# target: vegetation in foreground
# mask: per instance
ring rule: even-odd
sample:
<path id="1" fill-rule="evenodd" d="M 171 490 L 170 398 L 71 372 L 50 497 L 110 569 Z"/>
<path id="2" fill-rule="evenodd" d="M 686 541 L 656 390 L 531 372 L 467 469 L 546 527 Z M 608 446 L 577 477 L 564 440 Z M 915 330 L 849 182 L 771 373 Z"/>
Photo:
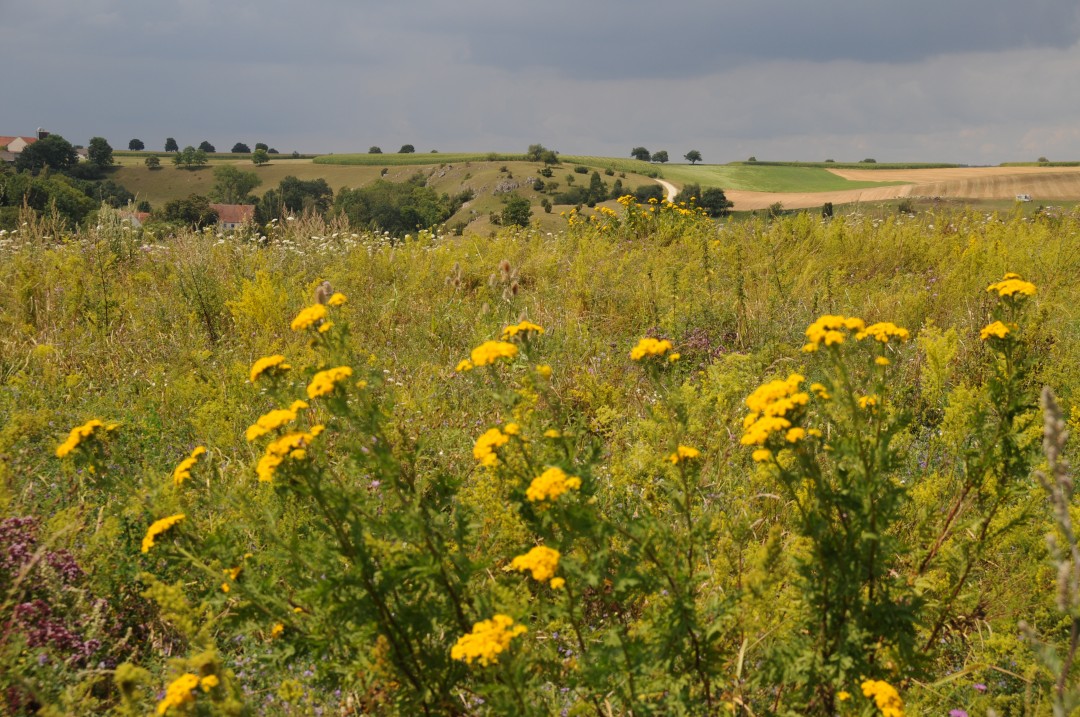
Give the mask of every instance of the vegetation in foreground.
<path id="1" fill-rule="evenodd" d="M 274 224 L 266 234 L 141 233 L 103 209 L 99 227 L 70 238 L 35 220 L 0 237 L 0 561 L 0 700 L 13 714 L 889 714 L 1068 714 L 1077 707 L 1078 580 L 1067 431 L 1077 426 L 1076 216 L 1004 217 L 962 213 L 876 219 L 799 215 L 720 226 L 679 206 L 627 203 L 590 220 L 571 213 L 560 235 L 512 228 L 490 240 L 419 233 L 402 244 L 304 219 Z"/>

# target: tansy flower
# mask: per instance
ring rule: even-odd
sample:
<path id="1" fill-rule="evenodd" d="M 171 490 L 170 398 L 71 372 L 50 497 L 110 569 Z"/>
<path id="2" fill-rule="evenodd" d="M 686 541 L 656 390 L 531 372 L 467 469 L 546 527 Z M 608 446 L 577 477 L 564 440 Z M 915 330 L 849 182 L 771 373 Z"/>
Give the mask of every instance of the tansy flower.
<path id="1" fill-rule="evenodd" d="M 513 436 L 520 435 L 521 430 L 519 424 L 512 422 L 506 424 L 502 429 L 502 433 Z"/>
<path id="2" fill-rule="evenodd" d="M 993 337 L 1004 339 L 1010 332 L 1009 327 L 1001 321 L 995 321 L 982 329 L 980 333 L 981 340 L 987 340 Z"/>
<path id="3" fill-rule="evenodd" d="M 326 321 L 319 325 L 317 331 L 320 333 L 325 333 L 329 331 L 333 326 L 333 321 Z"/>
<path id="4" fill-rule="evenodd" d="M 83 440 L 99 435 L 99 429 L 104 429 L 105 432 L 110 432 L 116 429 L 120 425 L 117 423 L 111 423 L 107 425 L 98 419 L 91 419 L 86 423 L 71 430 L 68 437 L 56 450 L 56 456 L 60 458 L 64 458 L 77 448 Z"/>
<path id="5" fill-rule="evenodd" d="M 470 357 L 473 365 L 478 367 L 493 364 L 498 358 L 514 358 L 518 353 L 518 349 L 516 345 L 502 341 L 486 341 L 471 351 Z"/>
<path id="6" fill-rule="evenodd" d="M 307 395 L 312 399 L 329 394 L 334 390 L 337 384 L 352 375 L 352 369 L 348 366 L 341 366 L 316 373 L 311 382 L 307 388 Z"/>
<path id="7" fill-rule="evenodd" d="M 288 409 L 278 409 L 272 410 L 257 419 L 256 423 L 248 427 L 246 431 L 246 438 L 250 442 L 270 432 L 286 426 L 297 418 L 298 412 L 310 406 L 303 401 L 297 400 L 292 403 Z"/>
<path id="8" fill-rule="evenodd" d="M 672 350 L 674 345 L 667 339 L 661 340 L 654 338 L 647 337 L 641 339 L 635 347 L 630 351 L 630 358 L 635 361 L 640 361 L 645 358 L 654 356 L 659 357 Z"/>
<path id="9" fill-rule="evenodd" d="M 272 626 L 270 634 L 271 638 L 275 638 L 280 637 L 283 633 L 285 628 L 283 623 L 277 623 Z"/>
<path id="10" fill-rule="evenodd" d="M 150 525 L 142 541 L 141 552 L 146 554 L 154 546 L 156 537 L 165 532 L 185 518 L 185 514 L 180 513 L 156 521 Z"/>
<path id="11" fill-rule="evenodd" d="M 542 364 L 536 366 L 536 370 L 537 374 L 546 379 L 550 379 L 552 373 L 552 369 L 550 365 Z"/>
<path id="12" fill-rule="evenodd" d="M 339 292 L 332 295 L 327 301 L 327 305 L 336 307 L 340 306 L 346 303 L 347 299 L 345 295 Z"/>
<path id="13" fill-rule="evenodd" d="M 180 486 L 186 480 L 190 478 L 190 471 L 196 464 L 200 455 L 206 454 L 206 449 L 202 446 L 198 446 L 192 452 L 189 457 L 185 459 L 174 469 L 173 478 L 175 486 Z"/>
<path id="14" fill-rule="evenodd" d="M 185 673 L 168 685 L 164 699 L 158 703 L 156 710 L 157 715 L 165 715 L 170 708 L 179 707 L 187 703 L 195 702 L 194 690 L 201 684 L 198 676 L 192 673 Z"/>
<path id="15" fill-rule="evenodd" d="M 878 398 L 874 394 L 869 396 L 860 396 L 858 399 L 858 404 L 860 408 L 864 409 L 878 405 Z"/>
<path id="16" fill-rule="evenodd" d="M 521 625 L 514 625 L 513 619 L 505 615 L 497 614 L 491 619 L 475 623 L 472 632 L 459 638 L 451 650 L 452 659 L 464 661 L 470 665 L 475 659 L 484 667 L 497 661 L 499 654 L 506 650 L 513 638 L 528 631 Z"/>
<path id="17" fill-rule="evenodd" d="M 754 450 L 751 456 L 754 462 L 765 462 L 772 459 L 772 452 L 768 449 L 762 448 Z"/>
<path id="18" fill-rule="evenodd" d="M 496 449 L 504 445 L 510 441 L 509 436 L 505 434 L 497 428 L 491 428 L 479 437 L 474 444 L 473 453 L 474 458 L 486 467 L 493 467 L 497 464 L 498 460 Z"/>
<path id="19" fill-rule="evenodd" d="M 327 314 L 327 309 L 325 305 L 321 304 L 315 304 L 304 309 L 295 317 L 291 324 L 292 331 L 302 331 L 316 324 L 326 318 Z"/>
<path id="20" fill-rule="evenodd" d="M 785 435 L 785 440 L 790 443 L 795 443 L 805 438 L 807 434 L 807 430 L 797 427 L 789 429 Z"/>
<path id="21" fill-rule="evenodd" d="M 260 482 L 271 482 L 276 470 L 287 458 L 295 460 L 303 460 L 306 456 L 306 449 L 311 443 L 324 429 L 324 425 L 316 425 L 308 432 L 292 432 L 280 437 L 268 445 L 264 454 L 257 465 L 256 470 Z"/>
<path id="22" fill-rule="evenodd" d="M 251 367 L 249 376 L 252 384 L 264 373 L 272 374 L 289 370 L 291 366 L 285 362 L 285 357 L 282 355 L 273 355 L 258 359 Z"/>
<path id="23" fill-rule="evenodd" d="M 473 363 L 468 359 L 463 359 L 456 365 L 455 370 L 457 372 L 463 372 L 468 371 L 473 369 L 474 367 Z"/>
<path id="24" fill-rule="evenodd" d="M 526 491 L 526 498 L 531 502 L 535 502 L 547 500 L 554 500 L 571 489 L 579 489 L 581 485 L 581 478 L 574 476 L 568 476 L 560 467 L 550 467 L 532 481 Z"/>
<path id="25" fill-rule="evenodd" d="M 875 357 L 875 364 L 882 366 L 886 366 L 890 365 L 891 361 L 887 357 L 881 356 Z"/>
<path id="26" fill-rule="evenodd" d="M 678 445 L 677 451 L 668 456 L 667 460 L 674 464 L 677 464 L 682 461 L 692 459 L 697 459 L 700 455 L 700 451 L 692 447 L 682 445 Z"/>
<path id="27" fill-rule="evenodd" d="M 544 582 L 553 578 L 558 566 L 560 555 L 559 551 L 543 546 L 533 547 L 528 553 L 514 557 L 507 569 L 522 572 L 531 571 L 532 578 L 540 582 Z"/>
<path id="28" fill-rule="evenodd" d="M 1022 280 L 1018 274 L 1009 273 L 1000 281 L 992 284 L 987 287 L 987 292 L 992 292 L 996 291 L 1000 297 L 1007 298 L 1011 298 L 1018 295 L 1021 297 L 1034 295 L 1036 291 L 1035 285 L 1029 282 Z"/>
<path id="29" fill-rule="evenodd" d="M 808 393 L 798 390 L 805 378 L 798 374 L 791 374 L 787 379 L 770 381 L 756 389 L 744 402 L 751 412 L 743 419 L 744 434 L 740 440 L 743 445 L 751 446 L 755 445 L 762 446 L 772 434 L 789 429 L 792 425 L 791 418 L 810 402 Z"/>
<path id="30" fill-rule="evenodd" d="M 534 323 L 525 320 L 515 325 L 508 326 L 504 328 L 501 338 L 505 340 L 520 334 L 527 339 L 532 333 L 541 334 L 545 334 L 544 328 Z"/>
<path id="31" fill-rule="evenodd" d="M 810 325 L 805 333 L 809 341 L 802 349 L 806 352 L 812 352 L 817 350 L 822 343 L 828 346 L 844 343 L 845 338 L 844 331 L 860 331 L 865 327 L 862 319 L 855 317 L 846 317 L 839 315 L 824 315 Z"/>
<path id="32" fill-rule="evenodd" d="M 873 698 L 883 717 L 903 717 L 903 702 L 895 689 L 886 682 L 877 680 L 866 680 L 861 685 L 864 696 Z"/>
<path id="33" fill-rule="evenodd" d="M 897 326 L 891 322 L 878 322 L 867 327 L 856 334 L 856 339 L 861 341 L 865 338 L 869 337 L 882 343 L 888 343 L 891 338 L 895 338 L 901 341 L 905 341 L 910 337 L 910 332 L 906 329 Z"/>
<path id="34" fill-rule="evenodd" d="M 215 675 L 211 674 L 200 679 L 199 683 L 200 687 L 204 692 L 208 692 L 219 684 L 219 678 Z"/>
<path id="35" fill-rule="evenodd" d="M 851 693 L 844 691 L 839 691 L 836 696 L 839 701 L 843 702 L 849 700 L 851 697 Z"/>
<path id="36" fill-rule="evenodd" d="M 549 584 L 552 589 L 560 589 L 565 586 L 565 579 L 560 577 L 555 578 L 551 579 Z"/>
<path id="37" fill-rule="evenodd" d="M 544 432 L 544 437 L 554 439 L 560 438 L 562 434 L 559 430 L 555 429 L 549 429 Z"/>

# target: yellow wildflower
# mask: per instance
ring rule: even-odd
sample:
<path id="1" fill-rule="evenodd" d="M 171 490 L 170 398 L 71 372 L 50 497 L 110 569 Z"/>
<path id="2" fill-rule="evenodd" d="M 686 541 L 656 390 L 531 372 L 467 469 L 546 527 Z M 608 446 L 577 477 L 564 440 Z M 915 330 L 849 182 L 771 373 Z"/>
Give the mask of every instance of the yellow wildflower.
<path id="1" fill-rule="evenodd" d="M 186 480 L 190 478 L 190 471 L 196 464 L 200 456 L 206 453 L 205 447 L 201 446 L 197 446 L 192 452 L 189 457 L 184 459 L 174 470 L 173 479 L 175 485 L 180 486 Z"/>
<path id="2" fill-rule="evenodd" d="M 221 591 L 225 593 L 231 592 L 230 591 L 230 587 L 228 583 L 227 582 L 223 582 L 220 587 Z"/>
<path id="3" fill-rule="evenodd" d="M 554 439 L 560 438 L 562 434 L 559 430 L 555 429 L 549 429 L 544 432 L 544 437 Z"/>
<path id="4" fill-rule="evenodd" d="M 659 357 L 672 350 L 674 345 L 667 339 L 659 340 L 655 338 L 646 337 L 641 339 L 638 343 L 632 350 L 630 354 L 630 358 L 635 361 L 639 361 L 647 357 L 655 356 Z"/>
<path id="5" fill-rule="evenodd" d="M 674 352 L 668 355 L 668 361 L 672 363 L 677 362 L 681 357 L 681 353 Z"/>
<path id="6" fill-rule="evenodd" d="M 455 370 L 457 372 L 463 372 L 468 371 L 473 369 L 474 367 L 473 363 L 468 359 L 463 359 L 456 365 Z"/>
<path id="7" fill-rule="evenodd" d="M 903 702 L 896 690 L 886 682 L 878 680 L 866 680 L 861 685 L 864 696 L 873 698 L 883 717 L 903 717 Z"/>
<path id="8" fill-rule="evenodd" d="M 849 700 L 851 697 L 851 693 L 844 691 L 839 691 L 836 696 L 839 701 L 843 702 Z"/>
<path id="9" fill-rule="evenodd" d="M 521 431 L 520 425 L 514 422 L 506 423 L 502 430 L 502 432 L 508 435 L 515 436 L 520 435 Z"/>
<path id="10" fill-rule="evenodd" d="M 996 291 L 1000 297 L 1012 297 L 1018 294 L 1021 296 L 1030 296 L 1036 294 L 1036 289 L 1035 285 L 1029 282 L 1022 280 L 1018 274 L 1009 273 L 1000 281 L 992 284 L 987 287 L 987 292 L 991 292 Z"/>
<path id="11" fill-rule="evenodd" d="M 318 323 L 327 317 L 327 309 L 325 305 L 321 304 L 315 304 L 304 309 L 295 317 L 291 324 L 292 331 L 302 331 Z"/>
<path id="12" fill-rule="evenodd" d="M 528 631 L 521 625 L 514 625 L 513 619 L 505 615 L 497 614 L 491 619 L 475 623 L 472 632 L 459 638 L 451 650 L 452 659 L 464 661 L 470 665 L 475 659 L 484 667 L 497 661 L 498 655 L 508 648 L 513 638 Z"/>
<path id="13" fill-rule="evenodd" d="M 517 324 L 505 327 L 501 337 L 504 340 L 508 339 L 520 334 L 527 338 L 533 333 L 540 334 L 545 334 L 545 329 L 537 324 L 524 320 Z"/>
<path id="14" fill-rule="evenodd" d="M 279 429 L 295 420 L 299 411 L 310 407 L 303 401 L 297 400 L 292 403 L 288 409 L 278 409 L 272 410 L 257 419 L 256 423 L 248 427 L 246 431 L 246 438 L 250 442 L 272 431 Z"/>
<path id="15" fill-rule="evenodd" d="M 864 409 L 878 405 L 878 398 L 873 395 L 868 396 L 860 396 L 858 399 L 858 404 L 860 408 Z"/>
<path id="16" fill-rule="evenodd" d="M 910 334 L 908 330 L 897 326 L 891 322 L 878 322 L 867 327 L 856 334 L 856 339 L 861 341 L 865 338 L 870 337 L 882 343 L 888 343 L 891 338 L 896 338 L 901 341 L 905 341 L 909 338 Z"/>
<path id="17" fill-rule="evenodd" d="M 817 397 L 823 400 L 827 400 L 831 399 L 831 395 L 823 384 L 819 383 L 812 383 L 810 387 L 811 391 L 814 392 Z"/>
<path id="18" fill-rule="evenodd" d="M 319 325 L 317 331 L 320 333 L 327 333 L 333 326 L 333 321 L 326 321 Z"/>
<path id="19" fill-rule="evenodd" d="M 560 467 L 549 467 L 539 476 L 533 479 L 526 491 L 526 497 L 531 503 L 546 500 L 554 500 L 571 489 L 579 489 L 581 485 L 581 478 L 574 476 L 568 476 Z"/>
<path id="20" fill-rule="evenodd" d="M 498 461 L 498 457 L 496 451 L 497 448 L 504 445 L 510 441 L 509 436 L 505 434 L 497 428 L 491 428 L 479 437 L 474 445 L 473 452 L 474 458 L 486 467 L 494 467 Z"/>
<path id="21" fill-rule="evenodd" d="M 141 552 L 146 554 L 154 546 L 156 537 L 165 532 L 178 523 L 185 519 L 186 515 L 181 513 L 163 518 L 156 521 L 150 525 L 142 541 Z"/>
<path id="22" fill-rule="evenodd" d="M 97 430 L 103 428 L 106 432 L 110 432 L 116 429 L 120 425 L 117 423 L 111 423 L 107 425 L 98 419 L 91 419 L 86 423 L 71 430 L 68 437 L 56 450 L 56 456 L 60 458 L 64 458 L 77 448 L 83 440 L 97 436 Z"/>
<path id="23" fill-rule="evenodd" d="M 788 429 L 792 426 L 791 417 L 809 403 L 809 394 L 798 389 L 805 379 L 800 374 L 791 374 L 787 379 L 770 381 L 756 389 L 744 402 L 751 412 L 743 420 L 744 434 L 741 439 L 741 443 L 748 446 L 755 445 L 763 446 L 771 434 Z"/>
<path id="24" fill-rule="evenodd" d="M 327 301 L 327 305 L 336 307 L 343 305 L 347 300 L 346 296 L 339 292 L 335 292 Z"/>
<path id="25" fill-rule="evenodd" d="M 533 547 L 527 554 L 517 556 L 513 559 L 507 569 L 522 572 L 530 571 L 533 579 L 544 583 L 553 577 L 557 569 L 560 556 L 559 551 L 543 546 Z"/>
<path id="26" fill-rule="evenodd" d="M 353 372 L 350 366 L 341 366 L 316 373 L 307 389 L 308 396 L 313 399 L 333 392 L 338 383 L 351 376 Z"/>
<path id="27" fill-rule="evenodd" d="M 536 366 L 536 371 L 538 375 L 545 379 L 550 379 L 552 373 L 552 369 L 550 365 L 542 364 Z"/>
<path id="28" fill-rule="evenodd" d="M 275 373 L 290 370 L 291 366 L 285 362 L 285 357 L 281 354 L 264 357 L 259 359 L 251 366 L 249 377 L 252 384 L 264 373 Z"/>
<path id="29" fill-rule="evenodd" d="M 549 584 L 552 589 L 560 589 L 565 586 L 565 579 L 560 577 L 556 577 L 551 580 Z"/>
<path id="30" fill-rule="evenodd" d="M 983 340 L 987 340 L 993 337 L 1004 339 L 1010 332 L 1009 326 L 1000 321 L 995 321 L 982 329 L 980 333 L 980 338 Z"/>
<path id="31" fill-rule="evenodd" d="M 271 630 L 270 634 L 271 638 L 278 638 L 283 634 L 285 627 L 281 622 L 274 624 Z"/>
<path id="32" fill-rule="evenodd" d="M 321 425 L 316 425 L 308 432 L 291 432 L 280 437 L 268 445 L 264 454 L 257 465 L 256 470 L 260 482 L 271 482 L 277 468 L 288 458 L 295 460 L 303 460 L 306 456 L 306 448 L 325 428 Z"/>
<path id="33" fill-rule="evenodd" d="M 200 679 L 199 683 L 200 687 L 204 692 L 208 692 L 213 688 L 219 685 L 219 678 L 215 675 L 211 674 Z"/>
<path id="34" fill-rule="evenodd" d="M 471 351 L 470 357 L 475 367 L 493 364 L 498 358 L 514 358 L 518 353 L 518 349 L 516 345 L 502 341 L 486 341 Z"/>
<path id="35" fill-rule="evenodd" d="M 692 447 L 682 445 L 678 445 L 677 451 L 668 456 L 667 460 L 674 464 L 677 464 L 682 461 L 686 460 L 695 459 L 700 456 L 700 451 Z"/>
<path id="36" fill-rule="evenodd" d="M 192 673 L 185 673 L 170 683 L 167 687 L 164 699 L 158 703 L 156 710 L 157 715 L 165 715 L 170 708 L 179 707 L 187 703 L 195 702 L 194 690 L 199 686 L 200 681 L 198 676 Z"/>
<path id="37" fill-rule="evenodd" d="M 772 459 L 772 452 L 768 449 L 763 448 L 754 450 L 751 457 L 754 462 L 765 462 Z"/>
<path id="38" fill-rule="evenodd" d="M 785 435 L 786 442 L 795 443 L 805 438 L 807 434 L 807 430 L 797 427 L 789 429 Z"/>
<path id="39" fill-rule="evenodd" d="M 886 357 L 882 356 L 875 357 L 875 364 L 882 366 L 887 366 L 891 364 L 891 360 Z"/>

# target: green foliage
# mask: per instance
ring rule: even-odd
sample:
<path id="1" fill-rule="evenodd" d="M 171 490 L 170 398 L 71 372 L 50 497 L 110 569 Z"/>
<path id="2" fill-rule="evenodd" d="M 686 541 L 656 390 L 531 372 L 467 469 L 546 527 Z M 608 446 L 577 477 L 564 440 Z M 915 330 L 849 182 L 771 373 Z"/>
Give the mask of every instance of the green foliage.
<path id="1" fill-rule="evenodd" d="M 111 166 L 114 162 L 112 154 L 113 150 L 105 138 L 101 137 L 92 137 L 88 146 L 88 160 L 90 164 L 97 168 L 102 169 Z"/>
<path id="2" fill-rule="evenodd" d="M 199 229 L 216 223 L 218 219 L 216 211 L 210 207 L 210 201 L 207 197 L 199 195 L 190 195 L 186 198 L 170 201 L 163 206 L 158 216 L 161 221 L 170 222 Z"/>
<path id="3" fill-rule="evenodd" d="M 321 216 L 328 211 L 334 200 L 333 190 L 324 179 L 301 180 L 290 174 L 280 181 L 278 188 L 269 190 L 259 199 L 255 210 L 256 222 L 265 223 L 281 218 L 286 214 L 294 214 L 313 213 Z"/>
<path id="4" fill-rule="evenodd" d="M 523 227 L 527 227 L 532 214 L 531 205 L 528 199 L 515 194 L 513 194 L 506 198 L 501 215 L 501 222 L 503 226 L 515 225 Z"/>
<path id="5" fill-rule="evenodd" d="M 252 162 L 257 166 L 261 166 L 269 163 L 269 155 L 265 149 L 259 148 L 252 153 Z"/>
<path id="6" fill-rule="evenodd" d="M 151 170 L 158 169 L 162 166 L 159 157 L 155 155 L 150 155 L 145 158 L 144 162 L 146 167 Z"/>
<path id="7" fill-rule="evenodd" d="M 164 151 L 169 152 L 179 152 L 179 146 L 174 138 L 170 137 L 166 139 L 164 147 Z"/>
<path id="8" fill-rule="evenodd" d="M 651 154 L 645 147 L 634 147 L 630 152 L 630 156 L 640 161 L 647 162 L 651 161 Z"/>
<path id="9" fill-rule="evenodd" d="M 210 195 L 212 201 L 230 204 L 253 204 L 256 200 L 250 196 L 251 191 L 260 185 L 262 181 L 256 173 L 240 170 L 231 165 L 222 165 L 214 168 L 214 182 Z"/>
<path id="10" fill-rule="evenodd" d="M 410 144 L 405 144 L 399 149 L 398 154 L 406 154 L 415 153 L 415 147 Z"/>
<path id="11" fill-rule="evenodd" d="M 15 169 L 19 171 L 28 171 L 36 173 L 47 167 L 52 170 L 63 172 L 76 164 L 78 160 L 78 155 L 74 147 L 60 135 L 51 134 L 46 137 L 28 145 L 15 157 Z"/>
<path id="12" fill-rule="evenodd" d="M 71 227 L 85 219 L 98 204 L 77 186 L 77 181 L 58 174 L 41 173 L 36 176 L 28 172 L 0 173 L 0 207 L 9 207 L 16 211 L 5 215 L 4 228 L 15 229 L 19 224 L 19 209 L 25 206 L 41 215 L 55 214 L 59 220 Z"/>
<path id="13" fill-rule="evenodd" d="M 382 151 L 380 147 L 376 146 L 371 146 L 370 148 L 369 146 L 368 154 L 382 154 Z"/>
<path id="14" fill-rule="evenodd" d="M 667 150 L 659 150 L 661 151 L 654 152 L 651 157 L 651 161 L 662 164 L 669 162 L 669 156 Z"/>
<path id="15" fill-rule="evenodd" d="M 255 145 L 255 151 L 261 150 L 265 151 L 269 149 L 269 147 L 266 143 L 258 142 Z"/>
<path id="16" fill-rule="evenodd" d="M 446 194 L 440 195 L 426 185 L 426 178 L 420 173 L 405 182 L 391 182 L 380 179 L 367 186 L 355 189 L 342 188 L 333 203 L 335 213 L 347 218 L 351 227 L 387 232 L 396 237 L 440 224 L 448 219 L 467 198 L 463 196 L 453 199 Z"/>
<path id="17" fill-rule="evenodd" d="M 173 159 L 173 164 L 178 168 L 196 169 L 204 166 L 208 164 L 208 159 L 206 151 L 200 147 L 199 149 L 189 145 L 175 155 Z"/>
<path id="18" fill-rule="evenodd" d="M 136 138 L 129 141 L 128 146 L 129 151 L 141 151 L 145 149 L 145 145 L 142 140 Z"/>
<path id="19" fill-rule="evenodd" d="M 198 147 L 198 149 L 208 154 L 216 153 L 215 147 L 209 141 L 203 140 Z"/>
<path id="20" fill-rule="evenodd" d="M 252 152 L 249 146 L 241 142 L 237 142 L 230 151 L 234 154 L 247 154 Z"/>
<path id="21" fill-rule="evenodd" d="M 683 156 L 684 158 L 692 164 L 696 164 L 696 162 L 702 161 L 702 157 L 701 153 L 697 150 L 691 150 Z"/>

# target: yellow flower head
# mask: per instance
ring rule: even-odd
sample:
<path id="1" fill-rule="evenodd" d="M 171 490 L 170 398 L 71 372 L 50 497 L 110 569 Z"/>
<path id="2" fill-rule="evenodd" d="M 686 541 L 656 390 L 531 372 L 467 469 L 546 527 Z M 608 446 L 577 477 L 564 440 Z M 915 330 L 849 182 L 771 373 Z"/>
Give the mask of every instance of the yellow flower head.
<path id="1" fill-rule="evenodd" d="M 180 486 L 186 480 L 190 478 L 190 471 L 196 464 L 200 456 L 206 453 L 206 449 L 202 446 L 198 446 L 192 452 L 189 457 L 185 459 L 174 469 L 173 478 L 175 486 Z"/>
<path id="2" fill-rule="evenodd" d="M 672 343 L 668 339 L 659 340 L 655 338 L 646 337 L 641 339 L 633 349 L 630 354 L 630 358 L 635 361 L 640 361 L 648 357 L 660 357 L 673 349 Z"/>
<path id="3" fill-rule="evenodd" d="M 156 521 L 150 525 L 142 541 L 141 552 L 146 554 L 154 546 L 157 536 L 165 532 L 178 523 L 185 519 L 185 514 L 180 513 Z"/>
<path id="4" fill-rule="evenodd" d="M 471 351 L 470 359 L 475 367 L 493 364 L 500 358 L 514 358 L 518 353 L 518 349 L 516 345 L 502 341 L 486 341 Z"/>
<path id="5" fill-rule="evenodd" d="M 790 443 L 795 443 L 805 438 L 807 434 L 807 430 L 797 427 L 789 429 L 785 435 L 785 440 Z"/>
<path id="6" fill-rule="evenodd" d="M 211 674 L 200 679 L 199 683 L 200 687 L 204 692 L 208 692 L 215 687 L 219 685 L 219 678 L 215 675 Z"/>
<path id="7" fill-rule="evenodd" d="M 505 615 L 497 614 L 491 619 L 475 623 L 472 632 L 459 638 L 451 650 L 452 659 L 464 661 L 470 665 L 475 659 L 484 667 L 498 661 L 498 656 L 508 648 L 513 638 L 528 631 L 521 625 L 514 625 L 513 619 Z"/>
<path id="8" fill-rule="evenodd" d="M 544 437 L 554 439 L 560 438 L 562 436 L 561 432 L 557 429 L 548 429 L 543 433 Z"/>
<path id="9" fill-rule="evenodd" d="M 327 305 L 336 307 L 340 306 L 346 303 L 347 299 L 345 295 L 339 292 L 332 295 L 327 301 Z"/>
<path id="10" fill-rule="evenodd" d="M 674 464 L 687 460 L 699 458 L 700 454 L 700 451 L 692 447 L 682 445 L 678 445 L 677 451 L 668 456 L 667 460 Z"/>
<path id="11" fill-rule="evenodd" d="M 101 434 L 101 428 L 106 432 L 110 432 L 116 429 L 120 425 L 116 423 L 111 423 L 107 425 L 99 419 L 91 419 L 86 423 L 71 430 L 68 437 L 56 450 L 56 456 L 60 458 L 64 458 L 77 448 L 84 440 L 95 438 Z"/>
<path id="12" fill-rule="evenodd" d="M 270 634 L 271 638 L 275 638 L 279 637 L 283 634 L 285 627 L 281 622 L 276 623 L 272 626 Z"/>
<path id="13" fill-rule="evenodd" d="M 524 320 L 517 324 L 505 327 L 501 337 L 504 341 L 520 334 L 523 338 L 530 338 L 533 333 L 540 335 L 545 334 L 545 329 L 537 324 Z"/>
<path id="14" fill-rule="evenodd" d="M 559 551 L 543 546 L 533 547 L 527 554 L 517 556 L 513 559 L 507 569 L 522 572 L 530 571 L 533 579 L 542 582 L 547 581 L 553 577 L 557 569 L 560 556 Z"/>
<path id="15" fill-rule="evenodd" d="M 766 462 L 772 459 L 773 453 L 768 449 L 762 448 L 754 450 L 751 457 L 754 462 Z"/>
<path id="16" fill-rule="evenodd" d="M 1010 332 L 1010 327 L 1000 321 L 995 321 L 982 329 L 980 333 L 980 338 L 985 341 L 992 338 L 1005 339 Z"/>
<path id="17" fill-rule="evenodd" d="M 874 394 L 869 396 L 860 396 L 858 399 L 858 404 L 860 408 L 864 409 L 878 405 L 878 398 Z"/>
<path id="18" fill-rule="evenodd" d="M 856 334 L 856 339 L 861 341 L 865 338 L 869 337 L 882 343 L 888 343 L 891 338 L 895 338 L 902 342 L 908 340 L 910 333 L 908 330 L 897 326 L 891 322 L 878 322 L 867 327 Z"/>
<path id="19" fill-rule="evenodd" d="M 987 287 L 987 292 L 997 292 L 999 297 L 1008 298 L 1020 298 L 1033 295 L 1037 292 L 1035 285 L 1029 282 L 1022 280 L 1018 274 L 1012 273 L 1007 273 L 1003 280 L 992 284 Z"/>
<path id="20" fill-rule="evenodd" d="M 891 364 L 891 362 L 889 358 L 882 356 L 877 356 L 875 359 L 875 364 L 881 366 L 887 366 Z"/>
<path id="21" fill-rule="evenodd" d="M 341 366 L 316 373 L 311 382 L 307 388 L 307 395 L 312 399 L 329 394 L 334 391 L 337 384 L 351 376 L 353 372 L 350 366 Z"/>
<path id="22" fill-rule="evenodd" d="M 296 419 L 299 411 L 309 407 L 307 403 L 298 400 L 293 402 L 288 409 L 278 409 L 272 410 L 262 416 L 246 430 L 246 437 L 249 442 L 253 441 L 260 437 L 287 425 Z"/>
<path id="23" fill-rule="evenodd" d="M 465 372 L 473 369 L 474 367 L 473 363 L 468 359 L 463 359 L 456 365 L 455 370 L 457 372 Z"/>
<path id="24" fill-rule="evenodd" d="M 557 577 L 550 580 L 549 584 L 551 588 L 556 590 L 561 588 L 565 586 L 565 579 L 561 577 Z"/>
<path id="25" fill-rule="evenodd" d="M 552 369 L 550 365 L 542 364 L 536 366 L 536 371 L 538 375 L 545 379 L 550 379 L 552 373 Z"/>
<path id="26" fill-rule="evenodd" d="M 535 502 L 547 500 L 554 500 L 568 491 L 574 489 L 579 489 L 581 485 L 581 478 L 574 476 L 569 476 L 559 467 L 549 467 L 539 476 L 533 479 L 526 491 L 526 498 L 531 502 Z"/>
<path id="27" fill-rule="evenodd" d="M 308 432 L 292 432 L 284 435 L 269 444 L 256 467 L 256 471 L 260 482 L 271 482 L 276 470 L 286 459 L 299 460 L 305 459 L 307 454 L 306 449 L 325 428 L 321 425 L 316 425 Z"/>
<path id="28" fill-rule="evenodd" d="M 509 442 L 510 437 L 497 428 L 491 428 L 479 437 L 474 445 L 473 452 L 474 458 L 486 467 L 494 467 L 498 461 L 498 456 L 495 450 Z"/>
<path id="29" fill-rule="evenodd" d="M 873 698 L 883 717 L 903 717 L 903 702 L 896 690 L 886 682 L 878 680 L 866 680 L 861 685 L 864 696 Z"/>
<path id="30" fill-rule="evenodd" d="M 302 331 L 316 325 L 327 317 L 327 309 L 325 305 L 321 304 L 315 304 L 301 310 L 291 323 L 291 329 L 294 331 Z"/>
<path id="31" fill-rule="evenodd" d="M 194 702 L 195 698 L 194 690 L 201 684 L 198 676 L 192 673 L 185 673 L 176 679 L 167 686 L 165 697 L 157 706 L 156 715 L 165 715 L 170 708 L 179 707 L 188 703 Z"/>
<path id="32" fill-rule="evenodd" d="M 272 375 L 279 372 L 283 372 L 291 369 L 291 366 L 285 362 L 285 357 L 279 354 L 265 357 L 258 359 L 252 366 L 250 370 L 250 381 L 253 383 L 264 373 Z"/>
<path id="33" fill-rule="evenodd" d="M 744 402 L 751 412 L 743 419 L 744 434 L 740 440 L 743 445 L 751 445 L 763 446 L 770 436 L 792 427 L 792 419 L 809 401 L 809 393 L 799 390 L 805 378 L 798 374 L 792 374 L 786 379 L 767 382 L 754 391 Z"/>

